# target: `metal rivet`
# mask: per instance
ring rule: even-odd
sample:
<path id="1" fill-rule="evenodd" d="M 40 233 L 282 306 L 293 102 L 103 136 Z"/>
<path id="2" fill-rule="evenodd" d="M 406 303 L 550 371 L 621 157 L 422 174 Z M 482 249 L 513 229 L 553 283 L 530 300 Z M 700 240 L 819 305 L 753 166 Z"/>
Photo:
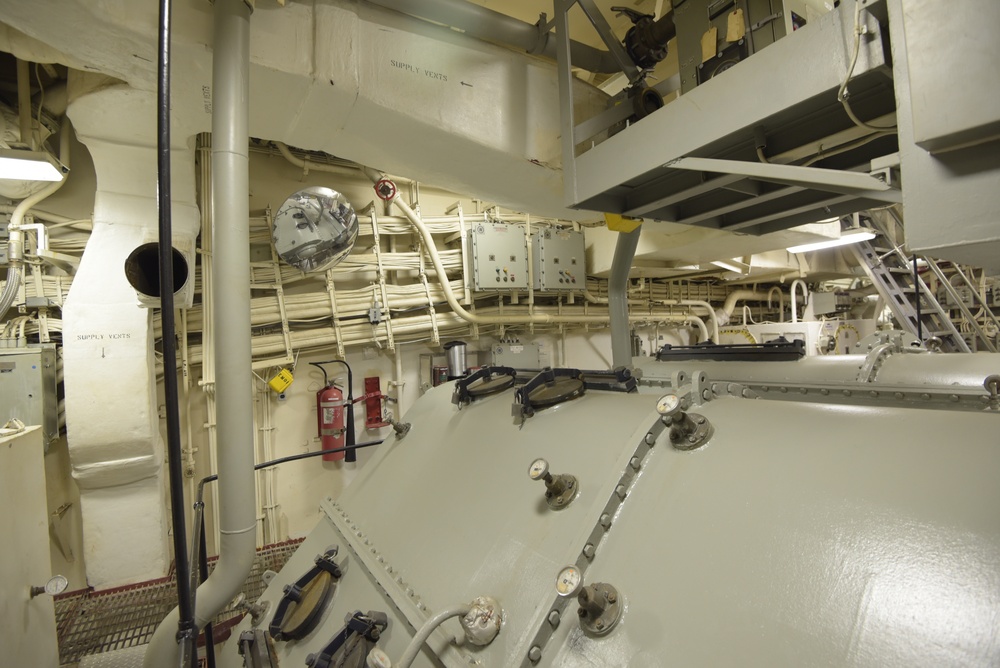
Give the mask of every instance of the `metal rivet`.
<path id="1" fill-rule="evenodd" d="M 653 445 L 655 442 L 655 436 L 650 432 L 648 432 L 645 436 L 644 442 L 648 445 Z"/>
<path id="2" fill-rule="evenodd" d="M 958 402 L 959 400 L 959 396 L 954 394 L 953 394 L 949 396 L 950 401 L 954 402 Z"/>
<path id="3" fill-rule="evenodd" d="M 765 385 L 764 384 L 761 388 L 761 390 L 765 392 L 769 391 L 769 386 Z"/>
<path id="4" fill-rule="evenodd" d="M 782 387 L 779 388 L 781 393 L 787 393 L 787 387 L 782 386 Z"/>
<path id="5" fill-rule="evenodd" d="M 552 610 L 548 616 L 548 621 L 553 628 L 557 627 L 559 623 L 560 619 L 560 614 L 558 610 Z"/>
<path id="6" fill-rule="evenodd" d="M 921 399 L 925 400 L 929 400 L 932 398 L 931 397 L 928 393 L 925 393 L 921 394 Z"/>
<path id="7" fill-rule="evenodd" d="M 903 399 L 905 395 L 901 392 L 894 392 L 894 397 L 899 400 Z"/>
<path id="8" fill-rule="evenodd" d="M 842 391 L 842 392 L 844 396 L 849 397 L 851 396 L 851 391 L 846 389 Z"/>
<path id="9" fill-rule="evenodd" d="M 615 490 L 616 494 L 620 499 L 624 500 L 628 494 L 624 485 L 618 485 Z"/>
<path id="10" fill-rule="evenodd" d="M 541 648 L 537 645 L 530 648 L 528 655 L 529 660 L 533 662 L 537 662 L 541 659 L 542 653 Z"/>
<path id="11" fill-rule="evenodd" d="M 829 390 L 825 388 L 824 388 L 820 390 L 820 391 L 823 396 L 829 395 Z"/>
<path id="12" fill-rule="evenodd" d="M 592 543 L 588 543 L 583 547 L 583 552 L 584 556 L 591 560 L 594 557 L 595 553 L 595 547 Z"/>
<path id="13" fill-rule="evenodd" d="M 873 390 L 869 392 L 871 397 L 876 398 L 879 396 L 879 392 L 874 390 Z"/>
<path id="14" fill-rule="evenodd" d="M 630 467 L 637 471 L 641 468 L 641 460 L 637 457 L 633 457 L 630 461 Z"/>
<path id="15" fill-rule="evenodd" d="M 603 528 L 607 529 L 611 526 L 612 522 L 611 516 L 606 513 L 601 515 L 600 520 L 600 524 Z"/>

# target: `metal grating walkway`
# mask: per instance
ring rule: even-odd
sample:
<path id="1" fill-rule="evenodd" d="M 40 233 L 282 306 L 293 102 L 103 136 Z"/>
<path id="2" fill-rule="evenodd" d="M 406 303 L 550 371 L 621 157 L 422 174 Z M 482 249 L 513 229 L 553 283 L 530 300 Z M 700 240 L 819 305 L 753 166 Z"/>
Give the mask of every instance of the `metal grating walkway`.
<path id="1" fill-rule="evenodd" d="M 55 597 L 55 609 L 61 666 L 78 664 L 82 657 L 147 644 L 158 624 L 176 604 L 176 579 L 172 568 L 167 577 L 97 592 L 90 589 L 71 592 Z M 265 588 L 262 577 L 265 570 L 279 571 L 301 543 L 302 538 L 259 548 L 252 569 L 242 590 L 248 602 L 256 600 Z M 225 628 L 242 618 L 242 613 L 231 605 L 215 618 L 214 625 Z M 217 557 L 209 559 L 209 572 L 214 569 Z"/>

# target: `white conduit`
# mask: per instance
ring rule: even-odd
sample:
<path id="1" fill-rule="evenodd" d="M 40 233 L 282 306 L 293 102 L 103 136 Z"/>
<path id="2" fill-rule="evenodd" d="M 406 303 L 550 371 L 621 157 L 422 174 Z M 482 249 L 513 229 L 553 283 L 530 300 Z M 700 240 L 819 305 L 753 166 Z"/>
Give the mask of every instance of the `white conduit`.
<path id="1" fill-rule="evenodd" d="M 220 535 L 219 560 L 210 578 L 197 589 L 195 628 L 203 628 L 241 589 L 251 569 L 255 554 L 255 519 L 251 352 L 249 232 L 249 176 L 249 7 L 244 0 L 214 0 L 213 100 L 214 104 L 212 149 L 214 298 L 216 338 L 225 343 L 215 351 L 218 448 L 218 482 Z M 144 657 L 145 668 L 178 666 L 179 648 L 175 638 L 178 616 L 176 608 L 158 625 Z"/>
<path id="2" fill-rule="evenodd" d="M 666 305 L 697 306 L 706 311 L 712 324 L 713 330 L 713 337 L 710 339 L 717 344 L 719 341 L 719 323 L 717 315 L 714 309 L 709 302 L 701 300 L 679 299 L 661 300 L 659 303 Z M 706 339 L 710 338 L 706 334 Z"/>
<path id="3" fill-rule="evenodd" d="M 769 299 L 768 295 L 762 292 L 751 290 L 736 290 L 728 295 L 722 309 L 719 314 L 719 319 L 723 325 L 727 324 L 730 320 L 738 302 L 746 300 L 751 301 L 766 301 Z"/>
<path id="4" fill-rule="evenodd" d="M 771 297 L 774 292 L 777 292 L 779 304 L 779 322 L 783 322 L 784 312 L 784 294 L 778 286 L 773 286 L 768 292 L 767 303 L 768 301 L 768 308 L 771 308 Z"/>
<path id="5" fill-rule="evenodd" d="M 806 285 L 804 281 L 800 279 L 795 279 L 792 283 L 790 288 L 791 310 L 791 323 L 797 323 L 798 321 L 796 299 L 796 286 L 801 286 L 803 307 L 807 304 L 809 293 Z"/>
<path id="6" fill-rule="evenodd" d="M 4 316 L 16 297 L 23 278 L 23 218 L 31 208 L 59 190 L 69 177 L 65 174 L 62 179 L 53 183 L 21 201 L 13 210 L 8 225 L 8 264 L 6 283 L 0 297 L 0 320 Z M 70 164 L 70 125 L 68 117 L 64 116 L 60 133 L 60 153 L 59 160 L 68 168 Z"/>
<path id="7" fill-rule="evenodd" d="M 402 213 L 419 235 L 432 263 L 439 282 L 443 289 L 445 298 L 452 310 L 467 322 L 483 325 L 495 324 L 562 323 L 580 323 L 587 322 L 602 323 L 610 321 L 606 315 L 561 316 L 556 314 L 529 314 L 514 316 L 485 316 L 469 312 L 459 303 L 451 284 L 431 232 L 420 218 L 400 197 L 398 189 L 391 201 Z M 306 168 L 306 163 L 292 155 L 287 146 L 280 142 L 274 142 L 285 159 L 301 168 Z M 316 163 L 310 163 L 307 168 L 334 173 L 345 174 L 345 167 Z M 383 174 L 371 169 L 362 167 L 361 170 L 375 183 L 384 178 Z"/>

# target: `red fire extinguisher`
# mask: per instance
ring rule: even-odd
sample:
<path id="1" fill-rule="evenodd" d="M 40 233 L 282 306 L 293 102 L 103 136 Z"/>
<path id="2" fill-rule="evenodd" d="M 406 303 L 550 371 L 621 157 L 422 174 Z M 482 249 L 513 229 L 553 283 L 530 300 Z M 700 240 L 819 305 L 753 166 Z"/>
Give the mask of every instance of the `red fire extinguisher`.
<path id="1" fill-rule="evenodd" d="M 323 371 L 324 385 L 316 394 L 318 436 L 323 450 L 340 450 L 322 456 L 323 461 L 335 461 L 342 460 L 355 461 L 356 457 L 354 451 L 343 448 L 355 445 L 353 422 L 353 398 L 350 390 L 352 378 L 349 366 L 341 360 L 327 362 L 309 363 Z M 348 397 L 345 402 L 343 391 L 330 380 L 323 365 L 334 362 L 343 363 L 348 370 Z"/>
<path id="2" fill-rule="evenodd" d="M 332 450 L 344 448 L 345 442 L 343 392 L 331 382 L 321 389 L 316 395 L 317 405 L 318 432 L 323 450 Z M 323 461 L 336 461 L 344 458 L 346 454 L 342 451 L 323 455 Z"/>

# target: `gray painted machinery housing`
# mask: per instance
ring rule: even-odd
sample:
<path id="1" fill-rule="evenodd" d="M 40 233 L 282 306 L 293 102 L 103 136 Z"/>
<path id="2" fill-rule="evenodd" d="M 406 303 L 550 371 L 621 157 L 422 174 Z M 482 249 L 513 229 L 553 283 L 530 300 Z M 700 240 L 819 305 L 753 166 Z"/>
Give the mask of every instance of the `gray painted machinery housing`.
<path id="1" fill-rule="evenodd" d="M 762 365 L 693 362 L 688 365 L 643 361 L 640 385 L 588 383 L 569 400 L 520 411 L 521 388 L 486 378 L 498 392 L 452 402 L 453 382 L 428 391 L 405 417 L 413 427 L 405 437 L 386 441 L 341 497 L 322 501 L 323 518 L 261 598 L 270 606 L 254 620 L 248 616 L 233 634 L 270 643 L 281 667 L 351 665 L 346 652 L 322 654 L 322 649 L 364 615 L 384 614 L 386 623 L 361 646 L 376 666 L 401 657 L 418 628 L 438 613 L 485 596 L 496 600 L 502 628 L 491 643 L 477 646 L 457 620 L 445 621 L 430 635 L 413 666 L 593 666 L 844 665 L 867 666 L 996 665 L 1000 660 L 1000 484 L 997 388 L 986 377 L 1000 371 L 998 356 L 905 353 L 897 346 L 894 354 L 881 353 L 874 380 L 857 377 L 874 354 Z M 339 579 L 310 632 L 295 640 L 267 641 L 266 629 L 287 585 L 295 582 L 336 545 Z M 234 641 L 221 648 L 222 666 L 244 665 Z M 934 369 L 959 359 L 971 367 L 950 376 Z M 550 389 L 579 376 L 571 373 L 536 386 Z"/>

